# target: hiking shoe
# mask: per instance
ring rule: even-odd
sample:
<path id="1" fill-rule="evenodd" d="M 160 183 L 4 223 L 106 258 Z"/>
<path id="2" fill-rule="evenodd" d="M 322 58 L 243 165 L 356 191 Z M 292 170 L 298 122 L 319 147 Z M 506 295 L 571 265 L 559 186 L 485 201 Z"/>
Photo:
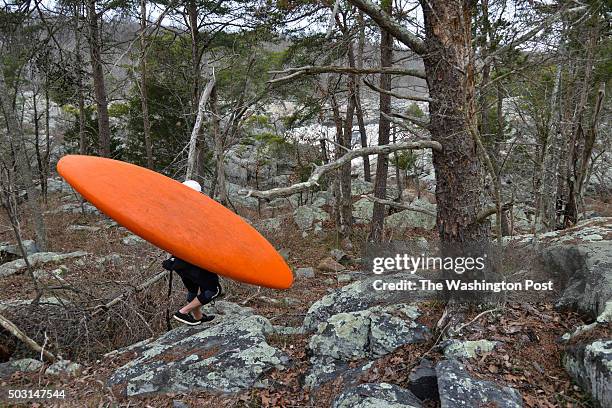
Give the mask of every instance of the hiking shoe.
<path id="1" fill-rule="evenodd" d="M 213 320 L 216 317 L 213 315 L 207 315 L 203 314 L 202 318 L 199 321 L 202 323 L 208 322 Z"/>
<path id="2" fill-rule="evenodd" d="M 191 316 L 191 314 L 184 314 L 179 311 L 177 311 L 173 316 L 174 319 L 185 324 L 193 326 L 201 324 L 201 321 L 196 319 Z"/>

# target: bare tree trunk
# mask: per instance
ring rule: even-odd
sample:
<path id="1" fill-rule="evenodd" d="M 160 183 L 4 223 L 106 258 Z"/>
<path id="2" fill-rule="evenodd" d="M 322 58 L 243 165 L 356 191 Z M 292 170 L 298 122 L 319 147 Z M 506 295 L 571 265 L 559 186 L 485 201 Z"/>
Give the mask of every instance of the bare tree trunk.
<path id="1" fill-rule="evenodd" d="M 110 143 L 111 138 L 108 111 L 108 105 L 101 54 L 101 44 L 99 24 L 99 17 L 96 10 L 96 0 L 88 0 L 88 7 L 89 31 L 89 43 L 92 71 L 94 90 L 97 107 L 97 113 L 99 134 L 100 156 L 110 157 L 111 152 Z"/>
<path id="2" fill-rule="evenodd" d="M 559 97 L 562 66 L 559 61 L 555 76 L 555 80 L 550 100 L 550 119 L 546 141 L 546 145 L 543 151 L 542 167 L 541 170 L 542 178 L 537 201 L 538 202 L 535 226 L 537 229 L 537 220 L 540 219 L 546 230 L 554 230 L 556 225 L 556 217 L 558 168 L 562 141 L 562 135 L 557 126 L 557 117 L 558 113 L 557 104 Z"/>
<path id="3" fill-rule="evenodd" d="M 218 187 L 219 195 L 219 201 L 222 205 L 227 206 L 229 202 L 228 197 L 225 173 L 224 156 L 225 158 L 225 147 L 224 134 L 221 130 L 219 124 L 219 119 L 217 105 L 217 101 L 216 86 L 212 91 L 210 99 L 211 113 L 211 118 L 212 130 L 214 138 L 214 149 L 216 169 L 216 180 Z"/>
<path id="4" fill-rule="evenodd" d="M 391 112 L 391 97 L 388 93 L 382 92 L 379 97 L 379 108 L 380 112 L 379 125 L 378 145 L 384 145 L 389 143 L 390 127 L 390 123 L 388 116 Z M 374 196 L 380 199 L 386 199 L 386 190 L 388 171 L 388 155 L 378 155 L 377 159 L 376 176 L 374 188 Z M 383 238 L 383 234 L 385 213 L 385 205 L 379 202 L 374 202 L 369 241 L 374 242 L 381 242 Z M 392 57 L 393 38 L 390 33 L 381 28 L 380 59 L 380 67 L 391 67 L 393 62 Z M 379 86 L 382 90 L 391 91 L 391 74 L 381 73 Z M 392 0 L 385 0 L 380 7 L 390 15 L 392 14 Z"/>
<path id="5" fill-rule="evenodd" d="M 359 128 L 362 147 L 367 147 L 368 143 L 361 100 L 360 85 L 360 76 L 356 76 L 355 85 L 356 90 L 354 95 L 355 101 L 356 114 Z M 362 69 L 363 67 L 365 40 L 365 24 L 363 18 L 363 12 L 360 11 L 357 17 L 360 31 L 359 32 L 358 45 L 357 60 L 356 64 L 358 69 Z M 364 175 L 364 180 L 370 182 L 371 180 L 371 174 L 369 156 L 363 157 Z"/>
<path id="6" fill-rule="evenodd" d="M 10 144 L 14 150 L 14 164 L 19 183 L 22 188 L 25 187 L 28 197 L 28 202 L 33 220 L 37 246 L 42 252 L 47 248 L 46 231 L 43 216 L 43 211 L 40 200 L 40 193 L 34 184 L 32 170 L 29 158 L 26 149 L 24 137 L 19 126 L 16 113 L 12 104 L 4 78 L 4 67 L 0 59 L 0 101 L 5 116 Z"/>
<path id="7" fill-rule="evenodd" d="M 437 226 L 441 240 L 447 243 L 488 240 L 489 224 L 476 222 L 477 216 L 483 207 L 482 184 L 483 174 L 475 139 L 469 135 L 470 129 L 477 129 L 473 122 L 475 118 L 474 91 L 474 71 L 471 29 L 472 9 L 473 2 L 466 0 L 430 0 L 421 4 L 423 8 L 428 52 L 424 56 L 424 60 L 430 97 L 430 131 L 433 140 L 442 144 L 444 148 L 441 152 L 433 151 L 433 161 L 436 173 Z"/>
<path id="8" fill-rule="evenodd" d="M 75 4 L 75 25 L 74 29 L 75 41 L 76 67 L 76 78 L 78 90 L 78 109 L 79 131 L 79 150 L 80 154 L 85 155 L 87 151 L 87 148 L 85 134 L 85 120 L 84 103 L 83 80 L 82 68 L 83 64 L 81 53 L 81 36 L 79 24 L 80 16 L 80 4 Z"/>
<path id="9" fill-rule="evenodd" d="M 197 110 L 196 119 L 191 135 L 189 144 L 188 159 L 186 175 L 186 179 L 192 179 L 196 176 L 197 153 L 198 148 L 197 145 L 198 137 L 201 130 L 206 104 L 215 86 L 215 77 L 213 71 L 212 77 L 200 97 Z"/>
<path id="10" fill-rule="evenodd" d="M 140 84 L 141 102 L 143 118 L 143 126 L 147 163 L 147 168 L 153 169 L 152 143 L 151 138 L 151 129 L 148 108 L 147 85 L 147 67 L 146 58 L 147 50 L 146 37 L 147 21 L 146 0 L 141 0 L 140 6 L 141 18 L 141 31 L 140 40 L 141 48 L 140 71 L 141 69 Z"/>

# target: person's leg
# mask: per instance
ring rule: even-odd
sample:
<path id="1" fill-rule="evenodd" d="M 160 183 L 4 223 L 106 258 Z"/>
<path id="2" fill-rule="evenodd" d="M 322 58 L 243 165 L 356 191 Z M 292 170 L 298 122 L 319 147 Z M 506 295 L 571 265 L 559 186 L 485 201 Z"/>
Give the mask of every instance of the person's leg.
<path id="1" fill-rule="evenodd" d="M 202 304 L 197 296 L 193 299 L 193 300 L 179 310 L 180 313 L 187 314 L 191 312 L 196 320 L 198 320 L 202 317 L 200 312 L 199 309 L 202 305 Z M 195 314 L 199 312 L 199 317 Z"/>

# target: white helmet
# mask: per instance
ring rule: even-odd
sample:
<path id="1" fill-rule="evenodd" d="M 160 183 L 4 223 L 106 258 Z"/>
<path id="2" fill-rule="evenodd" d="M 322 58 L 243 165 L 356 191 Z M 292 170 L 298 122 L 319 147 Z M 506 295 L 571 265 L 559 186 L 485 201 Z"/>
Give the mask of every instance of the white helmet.
<path id="1" fill-rule="evenodd" d="M 183 184 L 197 191 L 197 192 L 201 192 L 202 190 L 201 186 L 200 185 L 197 181 L 193 180 L 187 180 L 182 183 Z"/>

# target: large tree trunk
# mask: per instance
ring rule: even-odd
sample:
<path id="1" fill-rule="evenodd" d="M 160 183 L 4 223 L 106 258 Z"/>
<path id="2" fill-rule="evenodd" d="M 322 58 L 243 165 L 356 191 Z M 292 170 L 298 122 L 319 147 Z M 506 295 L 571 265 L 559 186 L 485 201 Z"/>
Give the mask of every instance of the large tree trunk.
<path id="1" fill-rule="evenodd" d="M 40 200 L 40 192 L 36 187 L 33 178 L 33 174 L 29 158 L 26 149 L 25 141 L 7 88 L 4 77 L 4 67 L 0 59 L 0 102 L 5 116 L 9 139 L 9 142 L 14 152 L 14 169 L 20 188 L 25 188 L 28 196 L 28 203 L 33 219 L 37 247 L 42 251 L 47 249 L 46 231 L 43 216 L 43 212 Z"/>
<path id="2" fill-rule="evenodd" d="M 387 93 L 381 92 L 379 99 L 379 111 L 380 109 L 378 144 L 384 145 L 389 143 L 390 127 L 390 121 L 387 119 L 391 112 L 391 96 Z M 374 190 L 375 197 L 382 199 L 386 199 L 386 190 L 388 171 L 388 156 L 380 154 L 377 158 L 376 176 Z M 384 222 L 386 205 L 376 201 L 374 204 L 369 240 L 372 242 L 381 242 L 383 237 Z M 381 36 L 380 53 L 381 67 L 392 67 L 392 57 L 393 37 L 389 33 L 381 28 Z M 380 81 L 379 86 L 382 90 L 391 91 L 391 74 L 380 74 Z M 385 0 L 381 6 L 390 16 L 392 12 L 392 2 L 389 0 Z"/>
<path id="3" fill-rule="evenodd" d="M 94 90 L 97 108 L 97 112 L 99 135 L 99 152 L 101 156 L 109 157 L 111 153 L 110 142 L 111 137 L 108 110 L 108 105 L 101 54 L 101 44 L 98 20 L 99 18 L 96 9 L 96 0 L 89 0 L 88 5 L 89 35 L 89 43 Z"/>
<path id="4" fill-rule="evenodd" d="M 457 242 L 479 241 L 488 238 L 488 224 L 477 222 L 477 216 L 483 205 L 482 184 L 483 172 L 474 138 L 470 136 L 470 129 L 474 129 L 475 112 L 474 93 L 474 71 L 471 29 L 472 11 L 471 6 L 473 2 L 466 0 L 430 0 L 422 2 L 426 34 L 426 45 L 429 52 L 423 55 L 430 97 L 430 130 L 432 139 L 441 143 L 443 147 L 443 152 L 433 151 L 433 159 L 436 175 L 437 226 L 441 240 L 448 243 Z"/>
<path id="5" fill-rule="evenodd" d="M 146 13 L 146 0 L 141 0 L 141 34 L 140 38 L 141 48 L 141 54 L 140 67 L 141 69 L 140 84 L 141 102 L 143 118 L 143 127 L 145 143 L 145 147 L 147 160 L 147 167 L 151 169 L 153 168 L 152 146 L 151 137 L 151 129 L 148 108 L 147 85 L 146 43 L 147 16 Z"/>

